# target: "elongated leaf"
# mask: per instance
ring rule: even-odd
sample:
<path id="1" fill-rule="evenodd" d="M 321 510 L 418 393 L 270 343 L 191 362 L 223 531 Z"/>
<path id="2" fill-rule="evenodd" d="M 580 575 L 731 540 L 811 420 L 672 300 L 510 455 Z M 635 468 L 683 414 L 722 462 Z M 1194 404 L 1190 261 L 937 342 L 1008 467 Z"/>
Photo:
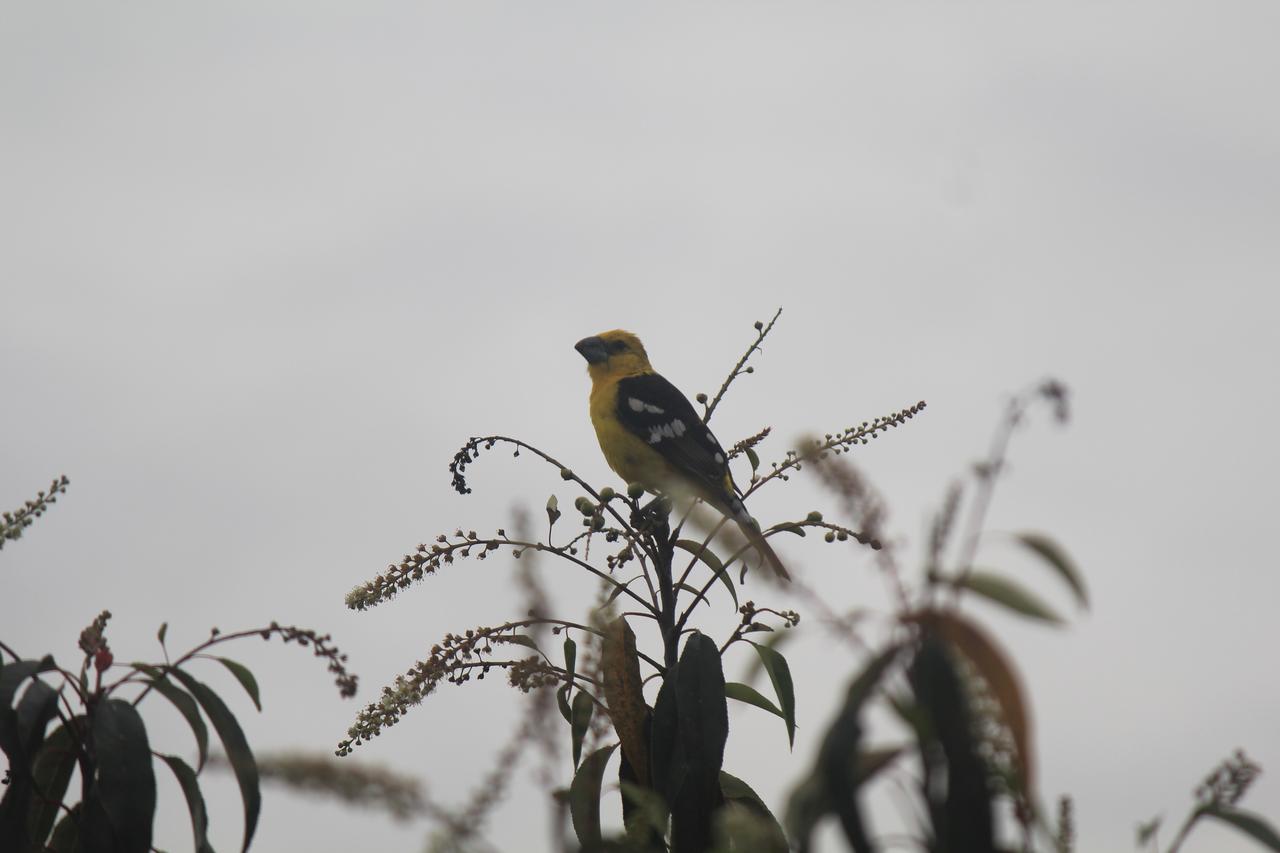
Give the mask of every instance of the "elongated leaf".
<path id="1" fill-rule="evenodd" d="M 0 849 L 25 849 L 29 843 L 30 813 L 37 804 L 33 764 L 43 741 L 46 728 L 56 712 L 58 691 L 34 677 L 39 665 L 35 668 L 21 667 L 31 681 L 26 681 L 21 671 L 8 672 L 18 683 L 27 685 L 16 707 L 0 706 L 0 711 L 5 717 L 5 751 L 9 759 L 3 796 L 0 800 Z M 5 670 L 19 670 L 17 664 L 12 664 Z"/>
<path id="2" fill-rule="evenodd" d="M 571 689 L 571 684 L 565 684 L 556 690 L 556 696 L 558 708 L 566 723 L 572 725 L 572 710 L 570 706 L 568 696 Z"/>
<path id="3" fill-rule="evenodd" d="M 1026 532 L 1015 535 L 1015 539 L 1038 556 L 1058 573 L 1074 594 L 1080 606 L 1087 608 L 1089 604 L 1088 595 L 1083 576 L 1064 550 L 1051 538 L 1042 534 Z"/>
<path id="4" fill-rule="evenodd" d="M 500 641 L 505 643 L 519 645 L 541 653 L 541 651 L 532 637 L 522 634 L 501 635 Z"/>
<path id="5" fill-rule="evenodd" d="M 24 682 L 39 673 L 53 667 L 53 658 L 48 656 L 39 661 L 27 660 L 11 662 L 0 668 L 0 748 L 13 762 L 23 765 L 30 759 L 22 755 L 22 738 L 19 731 L 18 708 L 12 707 L 15 695 Z"/>
<path id="6" fill-rule="evenodd" d="M 566 634 L 563 646 L 563 651 L 568 682 L 572 683 L 575 674 L 576 658 L 576 643 Z"/>
<path id="7" fill-rule="evenodd" d="M 198 750 L 197 772 L 202 770 L 208 755 L 208 730 L 194 698 L 171 680 L 166 675 L 161 669 L 143 663 L 133 663 L 132 666 L 150 677 L 149 684 L 158 693 L 169 701 L 181 714 L 187 722 L 195 738 Z"/>
<path id="8" fill-rule="evenodd" d="M 214 853 L 207 839 L 207 828 L 208 824 L 206 808 L 196 773 L 180 757 L 162 754 L 158 756 L 166 762 L 174 774 L 185 796 L 192 821 L 194 846 L 196 853 Z"/>
<path id="9" fill-rule="evenodd" d="M 940 850 L 987 851 L 994 849 L 993 793 L 987 765 L 979 753 L 980 748 L 967 695 L 952 652 L 946 643 L 933 634 L 926 631 L 907 673 L 916 701 L 929 718 L 937 748 L 927 743 L 921 743 L 921 754 L 924 758 L 925 790 L 934 837 Z M 944 777 L 946 785 L 937 784 Z"/>
<path id="10" fill-rule="evenodd" d="M 1015 746 L 1017 767 L 1025 793 L 1032 800 L 1035 788 L 1035 766 L 1032 745 L 1030 716 L 1021 679 L 1013 665 L 997 643 L 973 622 L 953 610 L 941 610 L 917 614 L 911 619 L 934 631 L 969 660 L 987 685 L 998 704 L 1003 721 L 1009 731 Z"/>
<path id="11" fill-rule="evenodd" d="M 597 849 L 602 842 L 600 823 L 600 799 L 603 776 L 608 761 L 618 744 L 614 744 L 594 751 L 582 762 L 570 785 L 569 794 L 570 817 L 579 841 L 585 851 Z"/>
<path id="12" fill-rule="evenodd" d="M 77 758 L 76 738 L 67 725 L 59 727 L 45 740 L 35 758 L 32 769 L 34 784 L 33 800 L 29 811 L 28 842 L 38 849 L 42 849 L 60 811 L 59 805 L 63 802 Z M 88 721 L 83 717 L 75 717 L 73 725 L 88 726 Z"/>
<path id="13" fill-rule="evenodd" d="M 1201 813 L 1226 823 L 1273 851 L 1280 851 L 1280 833 L 1260 815 L 1225 805 L 1211 805 L 1200 808 Z"/>
<path id="14" fill-rule="evenodd" d="M 255 831 L 261 807 L 261 798 L 257 765 L 239 723 L 219 696 L 211 689 L 184 671 L 176 667 L 169 670 L 172 675 L 181 681 L 197 700 L 218 734 L 233 770 L 241 793 L 244 809 L 244 836 L 242 852 L 248 849 Z"/>
<path id="15" fill-rule="evenodd" d="M 721 658 L 718 646 L 711 638 L 696 631 L 689 636 L 679 662 L 676 678 L 676 705 L 678 734 L 687 767 L 684 783 L 676 797 L 671 801 L 673 853 L 699 853 L 710 848 L 713 841 L 713 814 L 722 802 L 719 779 L 728 732 L 727 706 Z"/>
<path id="16" fill-rule="evenodd" d="M 624 753 L 638 782 L 643 785 L 649 784 L 649 755 L 648 742 L 645 732 L 645 719 L 648 711 L 644 698 L 635 635 L 623 617 L 618 617 L 606 626 L 601 658 L 604 693 L 610 716 Z"/>
<path id="17" fill-rule="evenodd" d="M 665 802 L 660 794 L 652 789 L 630 781 L 622 780 L 620 784 L 627 836 L 639 850 L 662 849 L 661 842 L 666 833 L 669 815 L 669 811 Z M 645 847 L 645 841 L 651 842 Z"/>
<path id="18" fill-rule="evenodd" d="M 76 803 L 71 810 L 58 821 L 49 843 L 49 849 L 57 853 L 80 853 L 81 847 L 78 827 L 83 813 L 83 803 Z"/>
<path id="19" fill-rule="evenodd" d="M 719 779 L 724 800 L 745 810 L 757 818 L 753 823 L 754 837 L 749 839 L 753 844 L 745 849 L 782 853 L 790 850 L 786 835 L 778 821 L 758 794 L 743 780 L 722 770 Z"/>
<path id="20" fill-rule="evenodd" d="M 736 609 L 739 605 L 736 586 L 729 572 L 727 572 L 722 562 L 718 556 L 702 543 L 687 539 L 680 539 L 675 542 L 674 546 L 683 550 L 694 556 L 696 560 L 703 562 L 724 585 L 728 590 L 733 600 Z"/>
<path id="21" fill-rule="evenodd" d="M 233 660 L 221 657 L 215 658 L 220 662 L 235 676 L 252 700 L 258 711 L 262 712 L 259 687 L 256 679 L 248 668 Z"/>
<path id="22" fill-rule="evenodd" d="M 150 853 L 156 798 L 156 783 L 145 723 L 131 703 L 118 699 L 107 699 L 100 702 L 92 716 L 94 750 L 97 761 L 97 773 L 86 804 L 86 824 L 82 831 L 87 851 L 110 849 L 113 853 Z"/>
<path id="23" fill-rule="evenodd" d="M 793 791 L 787 807 L 786 822 L 791 835 L 799 842 L 801 851 L 809 849 L 809 840 L 816 826 L 826 815 L 834 812 L 839 818 L 847 836 L 858 838 L 861 845 L 866 839 L 859 835 L 862 820 L 857 797 L 857 789 L 865 777 L 859 773 L 860 746 L 862 735 L 861 715 L 864 704 L 873 696 L 885 674 L 902 651 L 902 645 L 892 645 L 869 661 L 847 689 L 845 700 L 837 716 L 824 734 L 815 766 L 808 777 Z M 869 849 L 864 844 L 861 848 L 854 846 L 855 851 Z"/>
<path id="24" fill-rule="evenodd" d="M 571 706 L 571 727 L 574 768 L 578 767 L 583 740 L 590 725 L 590 721 L 594 710 L 594 703 L 591 696 L 580 689 L 574 696 Z"/>
<path id="25" fill-rule="evenodd" d="M 735 682 L 726 682 L 725 687 L 726 697 L 755 706 L 776 715 L 780 718 L 785 719 L 785 715 L 774 703 L 747 684 Z"/>
<path id="26" fill-rule="evenodd" d="M 1062 623 L 1061 618 L 1039 599 L 1019 584 L 1005 577 L 982 571 L 974 571 L 954 582 L 956 586 L 967 589 L 1024 616 L 1056 624 Z"/>
<path id="27" fill-rule="evenodd" d="M 650 764 L 653 787 L 662 794 L 668 804 L 674 803 L 683 785 L 687 767 L 679 731 L 676 685 L 679 663 L 667 669 L 660 689 L 655 701 L 650 731 Z"/>
<path id="28" fill-rule="evenodd" d="M 788 664 L 784 656 L 774 648 L 766 645 L 749 641 L 756 650 L 762 664 L 772 683 L 787 730 L 789 743 L 793 748 L 795 731 L 795 700 L 793 683 Z"/>

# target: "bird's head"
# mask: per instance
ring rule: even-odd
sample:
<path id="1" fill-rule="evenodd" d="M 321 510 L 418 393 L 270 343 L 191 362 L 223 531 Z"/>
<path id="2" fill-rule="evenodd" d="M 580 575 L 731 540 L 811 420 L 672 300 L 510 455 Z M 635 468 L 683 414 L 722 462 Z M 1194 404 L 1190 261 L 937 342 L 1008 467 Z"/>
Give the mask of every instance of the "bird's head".
<path id="1" fill-rule="evenodd" d="M 637 336 L 624 330 L 612 330 L 580 340 L 574 347 L 588 361 L 588 371 L 594 380 L 612 376 L 627 376 L 652 372 L 644 346 Z"/>

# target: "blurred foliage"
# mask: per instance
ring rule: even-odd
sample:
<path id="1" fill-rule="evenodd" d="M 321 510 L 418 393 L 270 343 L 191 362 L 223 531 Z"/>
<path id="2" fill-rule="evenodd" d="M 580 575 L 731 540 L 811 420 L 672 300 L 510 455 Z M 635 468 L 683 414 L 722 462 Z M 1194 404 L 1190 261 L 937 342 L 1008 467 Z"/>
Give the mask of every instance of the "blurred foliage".
<path id="1" fill-rule="evenodd" d="M 253 673 L 240 662 L 210 653 L 218 645 L 249 637 L 274 638 L 311 648 L 315 656 L 325 660 L 343 697 L 356 692 L 357 678 L 346 670 L 346 658 L 325 636 L 308 629 L 277 625 L 225 635 L 214 628 L 208 639 L 174 658 L 166 646 L 167 623 L 156 632 L 162 661 L 118 664 L 106 634 L 111 612 L 103 611 L 79 634 L 79 668 L 62 669 L 51 655 L 31 659 L 0 642 L 0 746 L 7 760 L 0 810 L 0 851 L 24 853 L 28 851 L 146 853 L 151 850 L 157 791 L 157 767 L 166 766 L 184 797 L 191 817 L 193 850 L 209 852 L 208 816 L 200 783 L 208 757 L 211 725 L 240 788 L 244 818 L 243 850 L 251 844 L 261 807 L 260 771 L 235 714 L 216 690 L 194 676 L 196 663 L 212 662 L 229 672 L 261 711 L 259 688 Z M 193 732 L 196 762 L 154 750 L 141 709 L 144 699 L 159 695 L 179 712 Z M 18 512 L 5 514 L 4 539 L 15 539 L 69 484 L 64 476 Z M 72 792 L 71 782 L 78 775 L 79 793 Z"/>

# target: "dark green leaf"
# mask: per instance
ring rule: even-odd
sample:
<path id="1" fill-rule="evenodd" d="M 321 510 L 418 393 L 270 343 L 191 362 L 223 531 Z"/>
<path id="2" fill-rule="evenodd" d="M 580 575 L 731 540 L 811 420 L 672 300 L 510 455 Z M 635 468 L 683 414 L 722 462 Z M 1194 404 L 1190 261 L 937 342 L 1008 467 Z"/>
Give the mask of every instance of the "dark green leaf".
<path id="1" fill-rule="evenodd" d="M 558 509 L 558 498 L 553 494 L 548 499 L 546 505 L 546 512 L 549 520 L 549 524 L 553 525 L 562 514 Z"/>
<path id="2" fill-rule="evenodd" d="M 600 823 L 600 799 L 602 782 L 606 766 L 617 744 L 593 751 L 582 763 L 573 779 L 569 791 L 570 814 L 575 832 L 584 850 L 596 849 L 602 842 Z"/>
<path id="3" fill-rule="evenodd" d="M 1210 805 L 1201 808 L 1200 812 L 1207 816 L 1213 817 L 1228 824 L 1273 851 L 1280 851 L 1280 833 L 1262 817 L 1254 813 L 1225 805 Z"/>
<path id="4" fill-rule="evenodd" d="M 158 630 L 157 635 L 158 642 L 163 646 L 166 638 L 168 625 L 165 621 Z"/>
<path id="5" fill-rule="evenodd" d="M 594 709 L 594 703 L 591 696 L 580 689 L 574 696 L 571 706 L 571 721 L 572 747 L 574 767 L 578 766 L 580 758 L 582 743 L 588 729 Z"/>
<path id="6" fill-rule="evenodd" d="M 72 731 L 65 725 L 59 727 L 45 740 L 35 758 L 32 769 L 34 784 L 34 795 L 29 814 L 28 831 L 28 841 L 39 849 L 43 848 L 60 810 L 59 806 L 65 798 L 70 778 L 76 765 L 77 753 L 77 743 Z M 85 717 L 76 717 L 72 724 L 80 726 L 88 725 Z"/>
<path id="7" fill-rule="evenodd" d="M 928 715 L 934 736 L 933 744 L 921 743 L 921 754 L 924 758 L 924 788 L 928 800 L 933 836 L 941 850 L 992 850 L 994 843 L 993 790 L 986 763 L 979 753 L 980 745 L 966 689 L 948 646 L 935 634 L 925 633 L 908 672 L 909 681 L 921 709 Z"/>
<path id="8" fill-rule="evenodd" d="M 1019 584 L 1004 577 L 983 571 L 974 571 L 955 581 L 955 585 L 969 590 L 1024 616 L 1056 624 L 1062 621 L 1050 608 Z"/>
<path id="9" fill-rule="evenodd" d="M 624 817 L 627 829 L 627 835 L 641 850 L 648 849 L 643 846 L 645 840 L 662 839 L 666 834 L 669 812 L 666 804 L 660 794 L 652 789 L 631 781 L 621 780 L 620 790 L 624 803 Z"/>
<path id="10" fill-rule="evenodd" d="M 41 661 L 26 660 L 11 662 L 0 668 L 0 749 L 14 761 L 25 763 L 28 759 L 21 756 L 21 736 L 19 730 L 17 709 L 12 707 L 15 694 L 24 682 L 38 673 L 50 669 L 54 666 L 52 657 L 47 656 Z"/>
<path id="11" fill-rule="evenodd" d="M 679 734 L 676 683 L 677 664 L 666 670 L 663 682 L 655 701 L 650 731 L 650 765 L 653 788 L 660 792 L 669 804 L 675 800 L 683 784 L 687 768 Z"/>
<path id="12" fill-rule="evenodd" d="M 780 652 L 770 646 L 748 641 L 756 649 L 762 664 L 772 683 L 787 730 L 790 745 L 794 746 L 795 722 L 795 702 L 793 682 L 786 659 Z"/>
<path id="13" fill-rule="evenodd" d="M 760 460 L 758 455 L 752 448 L 748 447 L 744 449 L 753 472 L 759 469 Z"/>
<path id="14" fill-rule="evenodd" d="M 727 572 L 722 562 L 718 556 L 702 543 L 686 539 L 679 539 L 673 545 L 693 555 L 696 560 L 703 562 L 724 585 L 728 590 L 734 602 L 735 608 L 738 607 L 738 600 L 736 586 L 729 572 Z"/>
<path id="15" fill-rule="evenodd" d="M 864 705 L 875 693 L 881 681 L 902 650 L 902 645 L 894 645 L 881 652 L 868 663 L 850 685 L 838 714 L 823 736 L 816 765 L 808 776 L 793 792 L 788 803 L 787 824 L 792 836 L 800 842 L 801 849 L 807 849 L 815 826 L 828 814 L 835 813 L 855 852 L 870 849 L 863 827 L 857 792 L 864 778 L 859 761 L 862 734 L 861 715 Z"/>
<path id="16" fill-rule="evenodd" d="M 214 725 L 235 775 L 241 793 L 244 809 L 244 837 L 242 851 L 247 850 L 254 834 L 261 806 L 261 799 L 257 766 L 244 734 L 235 717 L 222 700 L 214 691 L 182 670 L 175 667 L 169 670 L 191 692 Z"/>
<path id="17" fill-rule="evenodd" d="M 1059 574 L 1072 591 L 1080 605 L 1087 608 L 1089 603 L 1087 590 L 1082 575 L 1063 549 L 1052 539 L 1042 534 L 1034 533 L 1019 533 L 1014 536 L 1020 543 L 1035 553 Z"/>
<path id="18" fill-rule="evenodd" d="M 192 822 L 195 853 L 214 853 L 207 839 L 207 812 L 196 774 L 180 757 L 162 754 L 158 756 L 167 763 L 173 772 L 186 798 Z"/>
<path id="19" fill-rule="evenodd" d="M 56 853 L 80 853 L 81 849 L 79 833 L 79 825 L 83 812 L 83 806 L 80 802 L 71 808 L 70 812 L 63 816 L 57 824 L 49 844 L 49 849 Z"/>
<path id="20" fill-rule="evenodd" d="M 501 641 L 506 643 L 518 645 L 529 648 L 540 653 L 541 651 L 534 640 L 529 636 L 521 634 L 511 634 L 501 636 Z"/>
<path id="21" fill-rule="evenodd" d="M 156 798 L 156 783 L 145 723 L 131 703 L 119 699 L 107 699 L 99 702 L 92 716 L 94 750 L 97 763 L 97 775 L 86 804 L 85 846 L 89 850 L 110 849 L 112 853 L 150 853 Z"/>
<path id="22" fill-rule="evenodd" d="M 572 725 L 572 711 L 568 699 L 568 695 L 572 685 L 566 684 L 556 690 L 557 705 L 566 723 Z"/>
<path id="23" fill-rule="evenodd" d="M 262 710 L 259 688 L 255 678 L 249 669 L 243 665 L 233 660 L 227 658 L 217 657 L 216 659 L 224 665 L 236 678 L 248 694 L 259 712 Z"/>
<path id="24" fill-rule="evenodd" d="M 722 770 L 719 777 L 720 787 L 725 800 L 743 808 L 759 819 L 755 825 L 764 836 L 751 839 L 756 845 L 745 849 L 785 853 L 790 849 L 786 835 L 778 821 L 761 798 L 745 781 Z"/>
<path id="25" fill-rule="evenodd" d="M 807 533 L 803 526 L 795 522 L 785 522 L 774 525 L 770 531 L 786 532 L 790 532 L 802 538 L 807 536 Z"/>
<path id="26" fill-rule="evenodd" d="M 749 685 L 736 682 L 725 682 L 725 693 L 728 698 L 749 704 L 774 714 L 785 720 L 783 712 L 772 702 Z"/>
<path id="27" fill-rule="evenodd" d="M 565 669 L 567 673 L 567 681 L 572 683 L 576 670 L 576 643 L 566 634 L 563 646 L 563 650 L 565 662 Z"/>
<path id="28" fill-rule="evenodd" d="M 727 707 L 721 658 L 717 643 L 696 630 L 688 637 L 676 671 L 676 705 L 678 734 L 687 769 L 683 785 L 675 798 L 671 799 L 673 848 L 676 853 L 707 850 L 713 842 L 713 814 L 722 802 L 719 779 L 728 732 Z"/>
<path id="29" fill-rule="evenodd" d="M 197 772 L 202 769 L 207 759 L 209 737 L 207 727 L 200 713 L 198 705 L 192 697 L 179 686 L 171 681 L 161 669 L 143 663 L 132 663 L 133 668 L 149 676 L 149 684 L 157 692 L 172 703 L 186 720 L 194 735 L 198 750 Z"/>

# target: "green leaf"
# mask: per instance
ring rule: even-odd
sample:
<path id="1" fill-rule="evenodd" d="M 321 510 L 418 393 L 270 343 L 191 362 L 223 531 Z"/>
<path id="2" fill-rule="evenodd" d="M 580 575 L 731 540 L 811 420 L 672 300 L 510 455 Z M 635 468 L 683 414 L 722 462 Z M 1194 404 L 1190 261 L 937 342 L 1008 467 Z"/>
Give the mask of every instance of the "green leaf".
<path id="1" fill-rule="evenodd" d="M 719 777 L 721 791 L 727 803 L 742 808 L 756 818 L 752 826 L 755 831 L 751 837 L 742 840 L 753 842 L 750 846 L 735 849 L 784 853 L 790 849 L 786 835 L 778 821 L 761 798 L 745 781 L 722 770 Z"/>
<path id="2" fill-rule="evenodd" d="M 71 775 L 76 765 L 77 745 L 71 729 L 64 725 L 58 727 L 43 743 L 33 762 L 34 796 L 29 812 L 28 841 L 38 849 L 42 849 L 60 811 L 59 805 L 65 798 Z M 79 726 L 87 725 L 86 717 L 76 717 L 73 722 Z"/>
<path id="3" fill-rule="evenodd" d="M 772 683 L 787 729 L 789 744 L 794 747 L 795 721 L 795 700 L 793 683 L 788 664 L 784 656 L 770 646 L 748 641 L 756 650 L 762 664 Z"/>
<path id="4" fill-rule="evenodd" d="M 109 848 L 113 853 L 150 853 L 156 798 L 156 783 L 145 723 L 131 703 L 113 698 L 99 702 L 92 716 L 94 750 L 97 761 L 97 775 L 86 803 L 86 847 L 92 851 L 105 839 L 110 839 Z"/>
<path id="5" fill-rule="evenodd" d="M 591 696 L 587 692 L 580 690 L 574 695 L 571 707 L 571 730 L 574 767 L 578 767 L 583 740 L 589 727 L 594 708 L 594 703 Z"/>
<path id="6" fill-rule="evenodd" d="M 803 526 L 795 522 L 782 522 L 771 527 L 770 531 L 787 532 L 792 533 L 802 538 L 806 537 L 807 533 Z"/>
<path id="7" fill-rule="evenodd" d="M 79 834 L 79 825 L 83 812 L 83 803 L 76 803 L 71 810 L 58 821 L 49 844 L 49 849 L 57 853 L 80 853 L 81 849 Z"/>
<path id="8" fill-rule="evenodd" d="M 163 647 L 167 633 L 168 623 L 164 621 L 158 630 L 157 635 L 158 641 Z"/>
<path id="9" fill-rule="evenodd" d="M 566 723 L 572 725 L 572 711 L 568 699 L 568 695 L 571 688 L 571 684 L 565 684 L 556 690 L 557 705 Z"/>
<path id="10" fill-rule="evenodd" d="M 187 801 L 193 828 L 194 846 L 196 853 L 214 853 L 207 839 L 207 812 L 196 774 L 180 757 L 161 754 L 158 756 L 165 761 L 174 773 Z"/>
<path id="11" fill-rule="evenodd" d="M 507 643 L 518 645 L 529 648 L 540 653 L 541 651 L 534 640 L 529 636 L 521 634 L 512 634 L 508 635 L 503 635 L 499 638 L 495 638 Z"/>
<path id="12" fill-rule="evenodd" d="M 749 685 L 736 682 L 725 682 L 725 692 L 727 697 L 762 709 L 776 715 L 785 720 L 785 715 L 776 705 Z"/>
<path id="13" fill-rule="evenodd" d="M 622 797 L 624 801 L 624 819 L 626 823 L 628 838 L 638 845 L 643 845 L 644 839 L 661 838 L 666 834 L 669 812 L 665 801 L 657 791 L 635 782 L 621 780 L 619 784 Z"/>
<path id="14" fill-rule="evenodd" d="M 602 843 L 600 820 L 600 798 L 602 782 L 606 765 L 618 744 L 614 744 L 594 751 L 582 762 L 573 779 L 569 791 L 569 806 L 573 827 L 583 849 L 590 850 L 597 849 Z"/>
<path id="15" fill-rule="evenodd" d="M 227 658 L 218 657 L 214 659 L 222 663 L 236 678 L 251 698 L 258 711 L 262 711 L 259 688 L 256 679 L 248 668 L 237 662 Z"/>
<path id="16" fill-rule="evenodd" d="M 673 545 L 693 555 L 695 559 L 702 562 L 710 568 L 713 573 L 727 588 L 734 602 L 735 608 L 738 607 L 738 600 L 736 586 L 729 572 L 727 572 L 722 562 L 718 556 L 702 543 L 686 539 L 679 539 Z"/>
<path id="17" fill-rule="evenodd" d="M 1038 556 L 1059 574 L 1074 594 L 1080 606 L 1087 608 L 1089 606 L 1088 595 L 1082 575 L 1063 549 L 1050 537 L 1036 533 L 1015 533 L 1015 539 Z"/>
<path id="18" fill-rule="evenodd" d="M 553 525 L 561 517 L 561 513 L 558 509 L 558 498 L 553 494 L 548 499 L 546 505 L 546 511 L 549 521 L 549 525 Z"/>
<path id="19" fill-rule="evenodd" d="M 40 661 L 26 660 L 11 662 L 0 668 L 0 749 L 9 757 L 11 762 L 24 762 L 28 760 L 18 752 L 22 749 L 17 708 L 12 707 L 14 696 L 25 681 L 39 673 L 54 667 L 53 657 L 47 656 Z"/>
<path id="20" fill-rule="evenodd" d="M 1280 851 L 1280 834 L 1262 817 L 1254 813 L 1225 805 L 1210 805 L 1199 808 L 1201 813 L 1226 823 L 1273 851 Z"/>
<path id="21" fill-rule="evenodd" d="M 1059 625 L 1063 621 L 1045 604 L 1019 584 L 1005 577 L 982 571 L 974 571 L 954 581 L 955 586 L 967 589 L 1024 616 Z"/>
<path id="22" fill-rule="evenodd" d="M 208 755 L 208 729 L 192 696 L 170 680 L 160 668 L 141 663 L 132 663 L 131 667 L 150 676 L 149 684 L 157 692 L 172 703 L 186 720 L 194 735 L 198 750 L 198 760 L 197 771 L 202 770 Z"/>
<path id="23" fill-rule="evenodd" d="M 710 848 L 713 841 L 713 814 L 720 802 L 719 778 L 728 732 L 727 705 L 721 657 L 717 643 L 695 630 L 687 640 L 675 673 L 675 696 L 677 731 L 686 769 L 683 784 L 674 798 L 669 799 L 672 812 L 672 836 L 675 851 L 701 851 Z"/>
<path id="24" fill-rule="evenodd" d="M 575 674 L 576 660 L 576 643 L 566 634 L 563 646 L 563 651 L 568 682 L 572 683 Z"/>
<path id="25" fill-rule="evenodd" d="M 244 808 L 244 835 L 242 852 L 248 849 L 255 831 L 261 807 L 259 776 L 256 763 L 239 723 L 222 700 L 214 691 L 179 668 L 174 667 L 169 670 L 194 696 L 212 723 L 220 739 L 239 786 Z"/>
<path id="26" fill-rule="evenodd" d="M 760 464 L 760 460 L 758 455 L 752 448 L 748 447 L 744 449 L 752 470 L 754 472 L 758 470 Z"/>

